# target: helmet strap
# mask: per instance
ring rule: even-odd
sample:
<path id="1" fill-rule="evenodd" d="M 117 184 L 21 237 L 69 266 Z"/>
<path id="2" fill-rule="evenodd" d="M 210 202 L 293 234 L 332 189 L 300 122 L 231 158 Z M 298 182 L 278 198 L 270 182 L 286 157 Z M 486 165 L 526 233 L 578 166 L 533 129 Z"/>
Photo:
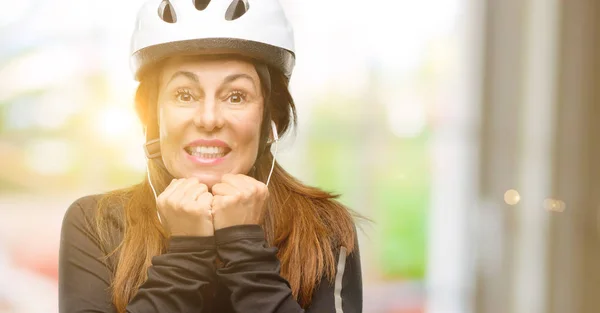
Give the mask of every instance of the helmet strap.
<path id="1" fill-rule="evenodd" d="M 145 137 L 146 141 L 144 145 L 144 150 L 147 158 L 152 159 L 161 157 L 159 133 L 159 126 L 158 122 L 157 113 L 156 97 L 150 97 L 149 109 L 145 127 Z"/>

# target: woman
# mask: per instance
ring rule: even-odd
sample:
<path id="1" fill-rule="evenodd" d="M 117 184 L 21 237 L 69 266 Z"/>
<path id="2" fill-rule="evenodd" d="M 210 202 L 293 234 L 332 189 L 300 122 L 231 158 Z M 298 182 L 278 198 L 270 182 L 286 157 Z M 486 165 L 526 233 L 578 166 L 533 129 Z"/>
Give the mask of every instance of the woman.
<path id="1" fill-rule="evenodd" d="M 362 293 L 360 259 L 352 214 L 329 193 L 302 184 L 277 164 L 271 148 L 296 120 L 295 107 L 287 86 L 294 64 L 293 33 L 277 0 L 238 1 L 224 0 L 202 1 L 148 1 L 139 13 L 132 42 L 133 70 L 139 85 L 136 95 L 136 108 L 147 135 L 148 178 L 141 183 L 124 190 L 79 199 L 68 209 L 63 222 L 59 268 L 59 304 L 61 313 L 90 312 L 247 312 L 362 312 Z"/>

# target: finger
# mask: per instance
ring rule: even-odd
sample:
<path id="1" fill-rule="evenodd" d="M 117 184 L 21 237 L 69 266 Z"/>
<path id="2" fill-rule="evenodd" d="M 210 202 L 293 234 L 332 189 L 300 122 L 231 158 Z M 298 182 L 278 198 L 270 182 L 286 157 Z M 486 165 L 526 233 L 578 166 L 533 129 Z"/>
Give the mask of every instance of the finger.
<path id="1" fill-rule="evenodd" d="M 201 194 L 195 201 L 196 206 L 199 208 L 206 210 L 207 212 L 211 210 L 214 197 L 211 193 L 207 192 Z"/>
<path id="2" fill-rule="evenodd" d="M 165 208 L 165 205 L 169 206 L 168 205 L 169 197 L 177 190 L 178 186 L 182 184 L 184 180 L 178 179 L 173 179 L 167 187 L 157 198 L 157 214 L 159 218 L 159 221 L 163 222 L 160 211 Z"/>
<path id="3" fill-rule="evenodd" d="M 185 203 L 194 202 L 204 193 L 201 189 L 195 188 L 191 188 L 186 191 L 185 191 L 181 200 L 181 201 Z"/>
<path id="4" fill-rule="evenodd" d="M 263 183 L 250 176 L 246 175 L 239 174 L 238 177 L 240 179 L 246 182 L 246 183 L 255 185 L 258 184 L 263 184 Z"/>
<path id="5" fill-rule="evenodd" d="M 177 188 L 182 182 L 182 180 L 180 179 L 173 179 L 167 187 L 161 194 L 160 196 L 161 196 L 164 198 L 168 198 Z"/>
<path id="6" fill-rule="evenodd" d="M 185 200 L 189 197 L 191 196 L 189 192 L 193 190 L 200 184 L 196 178 L 186 178 L 181 180 L 183 180 L 183 181 L 172 194 L 170 197 L 171 200 L 177 203 L 178 202 L 180 203 Z"/>
<path id="7" fill-rule="evenodd" d="M 253 178 L 246 175 L 238 174 L 233 180 L 232 178 L 232 183 L 234 183 L 234 187 L 238 189 L 241 193 L 244 198 L 251 198 L 257 195 L 264 196 L 265 190 L 267 186 Z"/>
<path id="8" fill-rule="evenodd" d="M 207 192 L 200 194 L 199 197 L 194 201 L 200 204 L 207 204 L 211 205 L 214 197 L 211 193 Z"/>
<path id="9" fill-rule="evenodd" d="M 169 185 L 167 187 L 157 198 L 157 205 L 159 209 L 163 209 L 166 207 L 164 206 L 169 206 L 169 202 L 171 202 L 171 198 L 174 192 L 176 192 L 179 187 L 183 182 L 183 180 L 179 179 L 173 179 Z"/>
<path id="10" fill-rule="evenodd" d="M 221 179 L 221 182 L 226 183 L 230 183 L 228 184 L 234 185 L 238 184 L 241 179 L 240 175 L 241 176 L 245 176 L 241 174 L 231 174 L 227 173 L 229 174 L 224 174 Z"/>
<path id="11" fill-rule="evenodd" d="M 231 196 L 214 195 L 212 199 L 211 208 L 213 214 L 218 212 L 222 209 L 228 206 L 233 202 Z"/>
<path id="12" fill-rule="evenodd" d="M 224 175 L 222 182 L 223 182 L 230 185 L 236 189 L 241 193 L 244 195 L 247 195 L 252 193 L 252 185 L 248 183 L 244 177 L 246 175 L 239 174 L 237 175 Z"/>
<path id="13" fill-rule="evenodd" d="M 268 187 L 262 182 L 257 180 L 252 177 L 245 175 L 241 175 L 240 179 L 242 179 L 246 182 L 247 186 L 252 186 L 252 191 L 253 193 L 257 193 L 263 195 L 268 195 Z"/>
<path id="14" fill-rule="evenodd" d="M 182 195 L 179 201 L 187 203 L 195 201 L 199 196 L 207 191 L 206 185 L 200 183 L 197 178 L 189 178 L 189 182 L 185 186 L 181 186 L 182 191 L 181 189 Z"/>
<path id="15" fill-rule="evenodd" d="M 223 174 L 221 178 L 221 182 L 225 182 L 225 183 L 230 181 L 236 177 L 237 176 L 236 174 L 226 173 L 227 174 Z"/>
<path id="16" fill-rule="evenodd" d="M 208 192 L 208 188 L 205 184 L 197 183 L 198 184 L 193 184 L 186 188 L 183 198 L 186 199 L 190 199 L 194 201 L 201 195 Z"/>
<path id="17" fill-rule="evenodd" d="M 217 183 L 219 184 L 215 184 L 212 188 L 212 194 L 215 195 L 219 195 L 223 196 L 228 195 L 234 195 L 239 194 L 239 190 L 232 186 L 231 184 L 227 183 Z"/>
<path id="18" fill-rule="evenodd" d="M 182 197 L 177 200 L 178 201 L 176 205 L 188 212 L 196 212 L 200 210 L 201 206 L 196 200 L 202 195 L 207 193 L 206 190 L 206 185 L 199 183 L 197 179 L 190 179 L 186 186 L 181 186 L 182 192 Z"/>

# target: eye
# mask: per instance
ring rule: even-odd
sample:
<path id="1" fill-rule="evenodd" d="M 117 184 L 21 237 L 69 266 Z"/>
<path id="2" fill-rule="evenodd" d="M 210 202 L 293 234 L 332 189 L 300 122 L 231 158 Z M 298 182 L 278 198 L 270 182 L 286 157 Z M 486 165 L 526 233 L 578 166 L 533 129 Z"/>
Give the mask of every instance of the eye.
<path id="1" fill-rule="evenodd" d="M 192 94 L 189 91 L 185 90 L 178 90 L 176 94 L 176 97 L 178 101 L 183 102 L 190 102 L 194 100 L 194 98 Z"/>
<path id="2" fill-rule="evenodd" d="M 245 94 L 243 92 L 237 91 L 233 91 L 228 97 L 229 102 L 233 104 L 239 104 L 243 102 L 246 98 Z"/>

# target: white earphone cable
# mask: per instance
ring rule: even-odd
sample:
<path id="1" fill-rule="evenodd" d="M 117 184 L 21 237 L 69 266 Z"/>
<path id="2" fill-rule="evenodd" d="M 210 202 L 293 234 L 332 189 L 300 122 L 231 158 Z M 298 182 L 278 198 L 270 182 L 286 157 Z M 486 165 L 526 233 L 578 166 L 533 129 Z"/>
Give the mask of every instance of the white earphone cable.
<path id="1" fill-rule="evenodd" d="M 277 153 L 278 145 L 278 139 L 277 139 L 274 141 L 275 145 L 275 151 L 274 151 L 272 163 L 269 175 L 267 180 L 266 185 L 268 187 L 274 168 Z"/>
<path id="2" fill-rule="evenodd" d="M 155 200 L 156 204 L 157 202 L 157 194 L 154 186 L 153 185 L 150 172 L 148 163 L 151 161 L 148 159 L 147 158 L 146 167 L 147 171 L 147 175 L 148 181 L 154 196 Z M 162 220 L 157 206 L 156 211 L 159 221 L 162 225 Z"/>

